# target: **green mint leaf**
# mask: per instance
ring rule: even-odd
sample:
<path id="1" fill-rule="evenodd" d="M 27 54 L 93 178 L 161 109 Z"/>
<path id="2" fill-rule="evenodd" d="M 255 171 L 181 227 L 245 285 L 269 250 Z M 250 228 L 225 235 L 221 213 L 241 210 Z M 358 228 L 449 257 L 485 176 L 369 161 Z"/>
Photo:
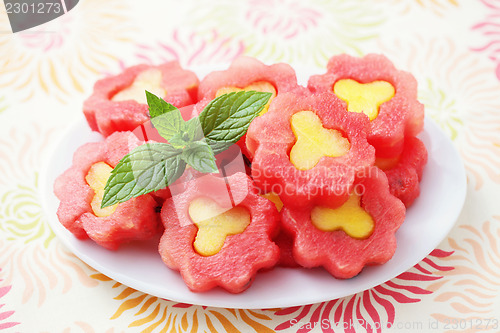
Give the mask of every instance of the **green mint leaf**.
<path id="1" fill-rule="evenodd" d="M 215 160 L 214 154 L 210 146 L 206 142 L 202 141 L 196 141 L 191 143 L 182 151 L 182 157 L 185 162 L 198 171 L 205 173 L 217 172 L 218 170 Z"/>
<path id="2" fill-rule="evenodd" d="M 174 136 L 169 139 L 169 143 L 175 148 L 178 149 L 182 149 L 190 143 L 191 141 L 187 132 L 181 132 L 174 135 Z"/>
<path id="3" fill-rule="evenodd" d="M 204 135 L 202 127 L 200 121 L 198 117 L 194 117 L 186 122 L 185 125 L 185 131 L 187 134 L 191 142 L 200 140 L 204 138 Z"/>
<path id="4" fill-rule="evenodd" d="M 181 176 L 184 171 L 186 165 L 182 158 L 182 150 L 176 149 L 171 144 L 161 143 L 149 143 L 137 147 L 124 157 L 113 169 L 105 187 L 105 191 L 102 202 L 101 208 L 125 201 L 137 196 L 164 188 L 171 184 Z"/>
<path id="5" fill-rule="evenodd" d="M 221 152 L 231 144 L 237 142 L 246 132 L 250 123 L 263 109 L 271 97 L 271 93 L 251 91 L 241 91 L 222 95 L 211 101 L 203 110 L 198 117 L 205 136 L 205 140 L 212 148 L 215 154 Z"/>
<path id="6" fill-rule="evenodd" d="M 208 139 L 206 139 L 207 144 L 212 148 L 212 150 L 214 153 L 216 155 L 228 149 L 233 145 L 235 144 L 231 142 L 215 141 Z M 240 139 L 236 140 L 237 141 Z"/>
<path id="7" fill-rule="evenodd" d="M 196 117 L 191 119 L 184 124 L 184 130 L 176 134 L 169 139 L 169 143 L 175 148 L 182 149 L 192 142 L 197 141 L 204 139 L 203 135 L 203 131 L 200 124 L 199 119 Z"/>
<path id="8" fill-rule="evenodd" d="M 124 157 L 113 170 L 107 182 L 101 206 L 102 208 L 113 205 L 150 192 L 160 190 L 175 182 L 183 173 L 187 163 L 198 171 L 206 173 L 218 171 L 214 155 L 228 148 L 239 140 L 246 132 L 250 123 L 263 109 L 271 97 L 270 93 L 250 91 L 244 91 L 227 94 L 218 97 L 209 103 L 198 117 L 192 119 L 187 122 L 183 120 L 179 110 L 162 99 L 146 91 L 147 100 L 152 123 L 162 137 L 166 139 L 171 143 L 150 143 L 137 147 Z"/>
<path id="9" fill-rule="evenodd" d="M 168 103 L 161 98 L 145 90 L 148 105 L 149 107 L 149 113 L 153 126 L 158 130 L 159 134 L 167 140 L 184 129 L 184 121 L 178 108 Z"/>

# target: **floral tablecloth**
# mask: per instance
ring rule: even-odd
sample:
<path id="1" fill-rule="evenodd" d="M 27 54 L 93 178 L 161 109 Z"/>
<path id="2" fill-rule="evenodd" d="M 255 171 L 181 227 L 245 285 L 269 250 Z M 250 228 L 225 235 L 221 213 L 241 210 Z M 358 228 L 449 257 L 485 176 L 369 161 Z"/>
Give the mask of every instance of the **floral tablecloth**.
<path id="1" fill-rule="evenodd" d="M 332 0 L 164 1 L 82 0 L 75 8 L 57 19 L 24 32 L 12 34 L 4 7 L 0 6 L 0 330 L 7 332 L 287 332 L 451 332 L 500 331 L 500 111 L 500 0 L 394 0 L 350 1 Z M 158 63 L 176 58 L 188 68 L 225 63 L 244 53 L 268 63 L 283 61 L 301 68 L 312 68 L 321 72 L 330 56 L 340 53 L 362 55 L 370 52 L 385 53 L 399 68 L 411 71 L 419 81 L 419 99 L 425 104 L 426 112 L 452 140 L 462 156 L 467 172 L 468 182 L 465 206 L 454 228 L 435 250 L 410 270 L 375 288 L 347 297 L 322 303 L 288 308 L 255 310 L 214 308 L 178 303 L 147 295 L 116 282 L 89 267 L 63 246 L 50 229 L 42 205 L 39 174 L 51 147 L 69 125 L 81 117 L 82 102 L 89 94 L 96 79 L 136 63 Z"/>

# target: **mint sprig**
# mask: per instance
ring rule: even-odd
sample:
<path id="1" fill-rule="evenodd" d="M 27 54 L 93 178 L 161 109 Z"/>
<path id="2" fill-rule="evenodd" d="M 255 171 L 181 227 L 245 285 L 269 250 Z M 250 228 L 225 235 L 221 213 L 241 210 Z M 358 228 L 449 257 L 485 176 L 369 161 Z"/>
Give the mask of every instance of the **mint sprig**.
<path id="1" fill-rule="evenodd" d="M 246 132 L 251 121 L 255 118 L 268 102 L 271 95 L 270 93 L 241 91 L 222 95 L 209 103 L 200 114 L 198 117 L 203 130 L 206 142 L 211 146 L 215 154 L 227 149 L 230 145 L 238 141 Z"/>
<path id="2" fill-rule="evenodd" d="M 112 171 L 105 187 L 101 208 L 113 205 L 147 193 L 165 188 L 177 180 L 183 173 L 187 164 L 203 173 L 218 172 L 215 155 L 225 150 L 238 141 L 246 132 L 250 123 L 263 109 L 271 97 L 271 93 L 251 91 L 242 91 L 222 95 L 210 102 L 198 116 L 191 119 L 187 122 L 183 120 L 179 109 L 146 90 L 146 95 L 152 124 L 169 143 L 147 143 L 134 149 L 124 157 L 120 161 Z"/>
<path id="3" fill-rule="evenodd" d="M 211 147 L 207 143 L 203 141 L 194 141 L 189 144 L 182 152 L 182 157 L 184 161 L 198 171 L 205 173 L 212 173 L 218 171 L 214 154 Z"/>

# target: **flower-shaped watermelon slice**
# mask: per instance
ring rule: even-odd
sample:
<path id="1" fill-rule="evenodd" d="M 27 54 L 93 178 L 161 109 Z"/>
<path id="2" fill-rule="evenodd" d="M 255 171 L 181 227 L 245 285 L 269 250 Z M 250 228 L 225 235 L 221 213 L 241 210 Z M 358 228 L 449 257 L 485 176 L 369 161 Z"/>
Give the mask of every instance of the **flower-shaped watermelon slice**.
<path id="1" fill-rule="evenodd" d="M 423 129 L 424 107 L 417 99 L 417 81 L 410 73 L 396 69 L 392 62 L 383 55 L 369 54 L 361 58 L 344 54 L 331 57 L 327 65 L 327 73 L 310 77 L 307 87 L 313 92 L 324 92 L 333 94 L 341 99 L 349 111 L 366 114 L 370 120 L 371 128 L 367 139 L 376 149 L 377 157 L 396 157 L 401 153 L 405 136 L 415 136 Z"/>
<path id="2" fill-rule="evenodd" d="M 282 226 L 293 235 L 294 242 L 293 249 L 293 256 L 296 262 L 305 267 L 315 267 L 322 266 L 336 278 L 350 278 L 356 275 L 367 265 L 374 265 L 386 263 L 393 255 L 396 249 L 396 240 L 395 233 L 405 219 L 405 208 L 402 202 L 390 193 L 387 179 L 383 171 L 375 167 L 371 167 L 357 175 L 354 189 L 348 201 L 336 209 L 314 205 L 304 208 L 288 207 L 284 206 L 282 212 Z"/>
<path id="3" fill-rule="evenodd" d="M 219 286 L 233 293 L 241 292 L 250 286 L 258 270 L 273 267 L 279 259 L 279 248 L 272 240 L 279 228 L 279 214 L 273 203 L 259 195 L 250 178 L 245 173 L 237 173 L 227 177 L 215 175 L 206 175 L 185 183 L 183 192 L 165 201 L 161 213 L 161 217 L 165 230 L 160 242 L 159 251 L 163 260 L 168 267 L 179 271 L 187 286 L 193 291 L 205 291 Z"/>
<path id="4" fill-rule="evenodd" d="M 150 239 L 161 230 L 157 208 L 158 204 L 152 195 L 146 194 L 104 209 L 100 208 L 104 187 L 112 169 L 120 160 L 124 156 L 141 143 L 131 132 L 116 132 L 103 141 L 88 143 L 78 148 L 73 157 L 72 166 L 57 178 L 54 185 L 54 192 L 61 202 L 56 213 L 62 225 L 80 239 L 91 239 L 100 245 L 111 250 L 116 250 L 121 244 L 129 241 Z"/>
<path id="5" fill-rule="evenodd" d="M 267 113 L 255 119 L 250 125 L 247 135 L 247 146 L 254 155 L 252 163 L 252 177 L 263 193 L 273 192 L 278 195 L 286 206 L 305 206 L 311 202 L 335 207 L 341 205 L 347 198 L 352 189 L 354 178 L 358 169 L 373 165 L 375 158 L 374 148 L 368 144 L 366 137 L 369 127 L 369 121 L 364 115 L 347 112 L 339 99 L 332 94 L 298 94 L 288 93 L 276 97 Z"/>
<path id="6" fill-rule="evenodd" d="M 269 106 L 274 98 L 283 93 L 298 91 L 305 89 L 298 85 L 295 71 L 290 65 L 283 63 L 279 63 L 267 65 L 254 58 L 242 56 L 233 61 L 228 69 L 220 71 L 214 71 L 208 74 L 200 83 L 198 93 L 198 101 L 205 101 L 204 105 L 215 98 L 223 94 L 242 90 L 267 92 L 272 94 L 271 98 L 265 108 L 261 111 L 260 115 L 265 114 L 268 110 Z M 240 147 L 242 152 L 250 161 L 253 157 L 247 149 L 245 144 L 246 136 L 243 136 L 237 143 Z"/>
<path id="7" fill-rule="evenodd" d="M 147 90 L 163 99 L 169 103 L 179 108 L 195 103 L 199 80 L 193 72 L 183 69 L 176 60 L 156 66 L 146 65 L 139 65 L 127 68 L 122 73 L 99 80 L 95 83 L 92 95 L 84 102 L 83 111 L 89 125 L 94 131 L 98 131 L 106 137 L 117 131 L 132 131 L 148 120 L 148 107 L 145 92 Z"/>

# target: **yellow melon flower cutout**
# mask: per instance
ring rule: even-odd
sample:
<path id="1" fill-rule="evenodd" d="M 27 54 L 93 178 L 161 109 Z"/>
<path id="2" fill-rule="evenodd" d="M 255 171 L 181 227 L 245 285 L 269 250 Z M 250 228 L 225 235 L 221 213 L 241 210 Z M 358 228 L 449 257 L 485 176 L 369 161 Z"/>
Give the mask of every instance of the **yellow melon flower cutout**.
<path id="1" fill-rule="evenodd" d="M 278 211 L 280 213 L 284 205 L 279 196 L 279 195 L 273 192 L 267 192 L 269 193 L 261 194 L 261 196 L 271 201 L 276 207 Z"/>
<path id="2" fill-rule="evenodd" d="M 311 211 L 311 221 L 315 227 L 322 231 L 329 231 L 342 230 L 351 237 L 361 239 L 366 238 L 371 235 L 374 228 L 374 222 L 371 216 L 361 207 L 360 202 L 361 197 L 353 193 L 346 202 L 341 206 L 335 209 L 317 206 Z"/>
<path id="3" fill-rule="evenodd" d="M 363 84 L 351 79 L 344 79 L 337 81 L 334 85 L 333 90 L 336 95 L 347 103 L 349 113 L 350 112 L 364 113 L 368 116 L 370 120 L 374 120 L 378 116 L 379 108 L 381 104 L 390 100 L 395 94 L 395 89 L 391 84 L 385 81 L 375 81 Z"/>
<path id="4" fill-rule="evenodd" d="M 247 209 L 243 207 L 234 207 L 229 210 L 224 209 L 213 200 L 206 197 L 200 197 L 193 200 L 189 205 L 188 212 L 191 219 L 198 229 L 193 245 L 196 252 L 204 256 L 210 256 L 219 252 L 222 248 L 227 236 L 242 233 L 250 223 L 251 218 Z"/>
<path id="5" fill-rule="evenodd" d="M 99 162 L 92 165 L 90 169 L 85 178 L 86 181 L 91 188 L 95 193 L 91 202 L 91 207 L 95 215 L 99 217 L 105 217 L 110 215 L 116 210 L 117 204 L 103 208 L 101 208 L 101 204 L 104 194 L 104 189 L 107 181 L 111 174 L 113 168 L 104 162 Z"/>
<path id="6" fill-rule="evenodd" d="M 308 170 L 314 167 L 323 156 L 332 157 L 336 157 L 344 155 L 350 150 L 350 143 L 347 138 L 343 137 L 342 133 L 337 130 L 324 128 L 320 119 L 313 111 L 301 111 L 294 114 L 291 118 L 291 128 L 297 140 L 290 151 L 290 161 L 298 170 Z"/>
<path id="7" fill-rule="evenodd" d="M 145 91 L 146 90 L 150 92 L 159 97 L 165 98 L 167 91 L 161 87 L 162 78 L 162 74 L 160 70 L 156 69 L 150 69 L 144 71 L 137 75 L 132 84 L 128 87 L 120 91 L 113 96 L 111 100 L 115 101 L 134 100 L 142 104 L 147 104 L 147 101 Z"/>
<path id="8" fill-rule="evenodd" d="M 217 90 L 215 98 L 225 94 L 227 94 L 232 92 L 247 91 L 268 92 L 272 94 L 272 95 L 268 102 L 258 116 L 260 116 L 266 113 L 272 100 L 277 94 L 275 87 L 270 83 L 266 81 L 257 81 L 243 88 L 233 87 L 224 87 Z"/>

